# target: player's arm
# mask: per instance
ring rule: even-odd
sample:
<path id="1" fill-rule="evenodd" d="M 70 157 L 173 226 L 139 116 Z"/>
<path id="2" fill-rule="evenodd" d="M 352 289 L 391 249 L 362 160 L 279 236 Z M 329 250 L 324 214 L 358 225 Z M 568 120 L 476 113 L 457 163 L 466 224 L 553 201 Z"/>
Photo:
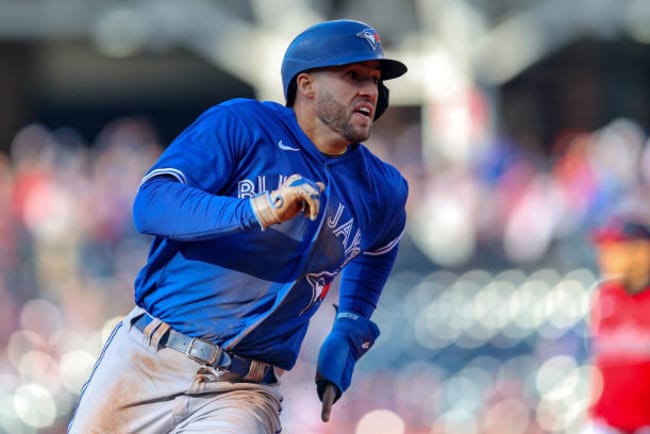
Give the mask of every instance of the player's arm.
<path id="1" fill-rule="evenodd" d="M 396 244 L 391 250 L 380 255 L 360 255 L 348 264 L 342 273 L 340 286 L 339 307 L 332 329 L 320 348 L 317 365 L 316 382 L 318 395 L 323 404 L 321 417 L 323 421 L 328 421 L 332 404 L 337 401 L 350 384 L 355 364 L 372 346 L 380 333 L 379 328 L 370 318 L 376 307 L 381 293 L 391 271 L 399 248 Z"/>
<path id="2" fill-rule="evenodd" d="M 370 318 L 376 307 L 381 293 L 396 260 L 400 240 L 406 224 L 406 212 L 405 207 L 408 194 L 408 183 L 394 168 L 385 167 L 382 176 L 387 186 L 392 186 L 387 190 L 381 189 L 377 191 L 378 199 L 385 204 L 384 211 L 373 225 L 377 230 L 374 247 L 353 259 L 344 269 L 341 276 L 338 312 L 331 331 L 323 343 L 319 352 L 316 379 L 318 394 L 323 404 L 321 416 L 323 421 L 327 421 L 333 404 L 349 386 L 355 364 L 371 347 L 380 332 L 378 327 Z"/>
<path id="3" fill-rule="evenodd" d="M 259 226 L 248 200 L 209 194 L 199 189 L 178 181 L 174 178 L 169 176 L 156 176 L 143 183 L 136 194 L 133 206 L 133 217 L 136 228 L 142 233 L 154 235 L 159 235 L 181 240 L 198 240 L 210 238 L 238 231 L 248 230 Z"/>
<path id="4" fill-rule="evenodd" d="M 198 240 L 216 237 L 230 233 L 257 228 L 265 229 L 270 226 L 294 218 L 301 213 L 313 220 L 319 215 L 320 192 L 324 189 L 323 183 L 315 183 L 298 175 L 292 175 L 277 190 L 248 199 L 244 199 L 214 195 L 180 182 L 174 176 L 156 176 L 145 181 L 139 189 L 134 202 L 133 215 L 136 228 L 142 233 L 165 236 L 180 240 Z"/>
<path id="5" fill-rule="evenodd" d="M 263 193 L 251 198 L 239 198 L 219 195 L 213 193 L 227 190 L 232 180 L 242 177 L 237 171 L 241 161 L 257 150 L 250 144 L 257 142 L 249 126 L 237 111 L 228 107 L 217 106 L 205 112 L 170 144 L 145 176 L 134 201 L 133 214 L 136 228 L 143 233 L 170 237 L 181 240 L 201 240 L 243 230 L 260 229 L 294 218 L 301 212 L 311 219 L 315 219 L 319 210 L 319 196 L 324 186 L 297 175 L 290 177 L 272 193 Z"/>

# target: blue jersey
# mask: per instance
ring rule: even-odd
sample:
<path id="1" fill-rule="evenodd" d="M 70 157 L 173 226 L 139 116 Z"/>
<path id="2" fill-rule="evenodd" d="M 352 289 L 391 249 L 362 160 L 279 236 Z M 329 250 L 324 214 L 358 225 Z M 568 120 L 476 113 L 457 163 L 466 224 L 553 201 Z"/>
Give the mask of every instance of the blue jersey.
<path id="1" fill-rule="evenodd" d="M 144 178 L 134 206 L 135 227 L 154 236 L 148 260 L 135 280 L 135 303 L 180 332 L 211 341 L 243 356 L 255 358 L 288 370 L 295 364 L 309 321 L 320 305 L 331 282 L 343 270 L 353 270 L 342 275 L 341 290 L 352 303 L 371 305 L 361 313 L 369 316 L 392 265 L 406 220 L 407 183 L 395 168 L 382 161 L 361 144 L 352 145 L 345 155 L 334 158 L 321 154 L 298 125 L 293 110 L 276 103 L 242 99 L 235 99 L 210 108 L 170 144 Z M 250 204 L 250 197 L 276 188 L 294 172 L 325 185 L 316 222 L 300 216 L 262 230 L 254 218 Z"/>

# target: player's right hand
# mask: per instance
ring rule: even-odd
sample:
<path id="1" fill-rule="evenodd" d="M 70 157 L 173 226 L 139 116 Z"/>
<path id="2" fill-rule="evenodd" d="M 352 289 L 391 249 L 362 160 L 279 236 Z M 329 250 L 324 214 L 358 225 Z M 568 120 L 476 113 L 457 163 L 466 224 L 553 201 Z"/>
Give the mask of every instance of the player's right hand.
<path id="1" fill-rule="evenodd" d="M 262 228 L 265 229 L 274 224 L 280 223 L 294 218 L 301 212 L 311 220 L 316 220 L 319 212 L 320 202 L 320 193 L 325 190 L 325 185 L 321 182 L 314 182 L 298 174 L 294 174 L 289 177 L 274 191 L 256 196 L 251 199 L 252 208 Z"/>

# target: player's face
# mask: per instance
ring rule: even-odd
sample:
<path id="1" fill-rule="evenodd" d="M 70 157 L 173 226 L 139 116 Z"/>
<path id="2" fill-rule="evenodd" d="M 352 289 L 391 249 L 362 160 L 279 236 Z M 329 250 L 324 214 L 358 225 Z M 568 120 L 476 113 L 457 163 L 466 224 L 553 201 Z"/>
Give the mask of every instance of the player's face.
<path id="1" fill-rule="evenodd" d="M 374 117 L 378 95 L 378 84 L 381 78 L 378 61 L 369 61 L 344 66 L 320 69 L 317 73 L 316 114 L 320 121 L 351 143 L 357 143 L 365 140 L 369 137 Z"/>
<path id="2" fill-rule="evenodd" d="M 601 244 L 598 250 L 599 254 L 598 257 L 601 269 L 605 273 L 620 279 L 629 293 L 637 293 L 647 289 L 650 282 L 650 243 L 646 240 L 630 240 L 632 241 L 605 243 Z"/>

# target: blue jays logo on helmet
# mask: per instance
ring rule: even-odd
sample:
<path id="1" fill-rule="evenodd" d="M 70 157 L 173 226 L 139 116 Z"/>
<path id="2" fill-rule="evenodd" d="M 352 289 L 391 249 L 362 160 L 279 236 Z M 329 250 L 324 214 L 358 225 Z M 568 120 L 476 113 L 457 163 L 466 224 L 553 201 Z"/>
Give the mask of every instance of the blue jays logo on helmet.
<path id="1" fill-rule="evenodd" d="M 381 44 L 381 41 L 379 36 L 375 30 L 370 28 L 367 28 L 362 31 L 356 34 L 357 37 L 364 38 L 370 45 L 373 50 L 376 50 L 377 46 Z"/>

